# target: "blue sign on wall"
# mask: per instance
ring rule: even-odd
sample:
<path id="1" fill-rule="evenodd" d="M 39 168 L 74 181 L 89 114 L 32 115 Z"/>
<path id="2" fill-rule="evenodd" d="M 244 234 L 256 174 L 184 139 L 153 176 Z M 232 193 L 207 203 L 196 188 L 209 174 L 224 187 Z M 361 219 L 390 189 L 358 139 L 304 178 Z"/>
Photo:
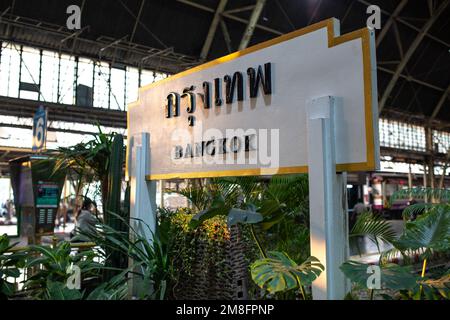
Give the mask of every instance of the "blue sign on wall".
<path id="1" fill-rule="evenodd" d="M 39 152 L 45 150 L 46 145 L 47 131 L 47 112 L 43 106 L 39 106 L 39 108 L 35 114 L 33 120 L 33 131 L 32 152 Z"/>

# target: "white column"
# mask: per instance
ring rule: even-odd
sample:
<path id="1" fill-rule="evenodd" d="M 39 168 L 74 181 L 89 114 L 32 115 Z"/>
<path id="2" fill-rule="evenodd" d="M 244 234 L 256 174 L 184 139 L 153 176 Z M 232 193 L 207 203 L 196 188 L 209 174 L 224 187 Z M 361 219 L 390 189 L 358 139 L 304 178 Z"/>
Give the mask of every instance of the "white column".
<path id="1" fill-rule="evenodd" d="M 339 118 L 335 116 L 339 110 L 338 98 L 327 96 L 309 101 L 307 106 L 308 118 L 308 153 L 310 208 L 310 225 L 311 255 L 319 259 L 325 267 L 325 271 L 314 282 L 312 286 L 313 299 L 318 300 L 328 300 L 343 299 L 347 291 L 348 282 L 339 268 L 341 264 L 347 260 L 348 254 L 348 235 L 346 189 L 346 174 L 336 174 L 336 141 L 335 127 Z M 346 141 L 339 141 L 340 144 Z"/>
<path id="2" fill-rule="evenodd" d="M 130 191 L 130 225 L 141 235 L 146 236 L 144 237 L 152 242 L 156 227 L 156 181 L 147 181 L 145 176 L 149 174 L 150 162 L 150 151 L 149 144 L 150 137 L 148 133 L 143 133 L 139 135 L 132 137 L 129 145 L 130 159 L 129 163 Z M 130 286 L 130 294 L 135 294 L 139 285 L 139 281 L 131 281 Z"/>

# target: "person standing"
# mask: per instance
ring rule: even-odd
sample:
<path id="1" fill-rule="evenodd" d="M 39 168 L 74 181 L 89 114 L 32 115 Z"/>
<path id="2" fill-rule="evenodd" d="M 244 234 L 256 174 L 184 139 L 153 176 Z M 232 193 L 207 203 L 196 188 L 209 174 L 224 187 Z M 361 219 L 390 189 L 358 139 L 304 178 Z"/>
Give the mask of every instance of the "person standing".
<path id="1" fill-rule="evenodd" d="M 367 211 L 367 208 L 363 202 L 362 199 L 358 199 L 358 200 L 354 207 L 353 206 L 353 211 L 351 215 L 350 214 L 349 225 L 349 230 L 351 230 L 356 222 L 359 215 L 364 212 Z"/>

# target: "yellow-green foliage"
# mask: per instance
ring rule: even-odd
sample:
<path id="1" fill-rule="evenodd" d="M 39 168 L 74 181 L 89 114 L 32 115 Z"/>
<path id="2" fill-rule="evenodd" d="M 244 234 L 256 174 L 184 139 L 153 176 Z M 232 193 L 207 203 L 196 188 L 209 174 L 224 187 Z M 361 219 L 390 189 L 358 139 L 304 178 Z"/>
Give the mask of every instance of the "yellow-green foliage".
<path id="1" fill-rule="evenodd" d="M 178 210 L 171 218 L 171 224 L 175 227 L 181 232 L 188 234 L 194 235 L 201 239 L 205 240 L 216 241 L 225 241 L 229 240 L 230 236 L 229 230 L 227 226 L 226 217 L 221 216 L 217 216 L 207 220 L 200 224 L 197 228 L 193 229 L 189 226 L 189 224 L 194 214 L 191 214 L 188 209 L 183 209 Z"/>

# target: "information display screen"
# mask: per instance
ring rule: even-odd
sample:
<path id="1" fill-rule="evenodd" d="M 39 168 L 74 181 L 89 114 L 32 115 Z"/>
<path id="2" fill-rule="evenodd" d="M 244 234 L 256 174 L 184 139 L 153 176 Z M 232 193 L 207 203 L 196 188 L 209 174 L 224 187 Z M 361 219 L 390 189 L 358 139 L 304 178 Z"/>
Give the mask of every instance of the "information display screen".
<path id="1" fill-rule="evenodd" d="M 53 231 L 55 218 L 59 200 L 59 188 L 57 184 L 52 182 L 48 182 L 38 181 L 36 188 L 36 233 L 41 234 L 52 233 Z"/>
<path id="2" fill-rule="evenodd" d="M 37 193 L 36 204 L 37 208 L 56 208 L 58 207 L 59 193 L 59 189 L 57 184 L 53 183 L 42 182 L 38 182 L 37 189 Z"/>

